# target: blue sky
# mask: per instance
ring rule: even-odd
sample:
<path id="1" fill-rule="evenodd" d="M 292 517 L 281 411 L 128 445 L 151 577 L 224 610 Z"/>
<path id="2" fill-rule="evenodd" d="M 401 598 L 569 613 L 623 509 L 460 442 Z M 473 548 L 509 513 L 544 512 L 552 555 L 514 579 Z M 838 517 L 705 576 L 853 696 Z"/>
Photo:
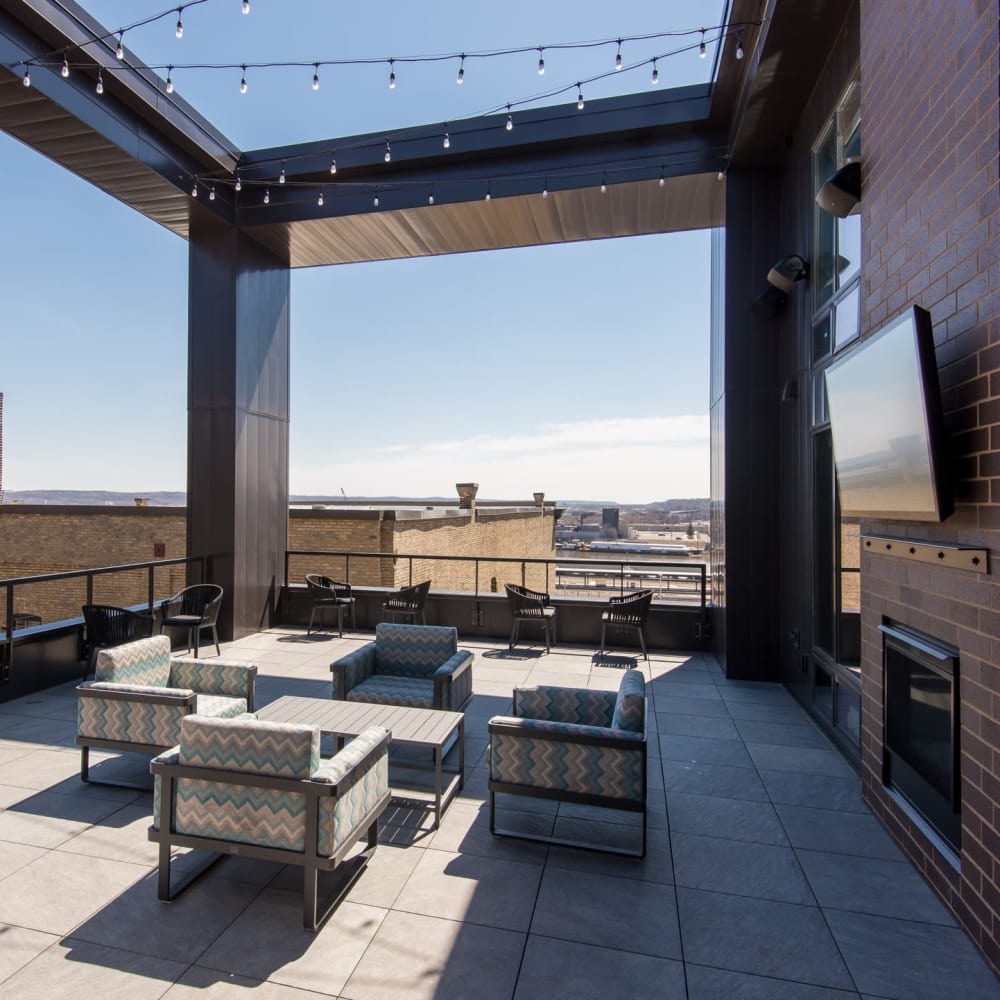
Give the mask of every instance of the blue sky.
<path id="1" fill-rule="evenodd" d="M 709 234 L 704 232 L 295 271 L 292 276 L 290 487 L 295 494 L 451 495 L 455 481 L 477 480 L 481 496 L 515 498 L 543 489 L 550 498 L 595 498 L 634 502 L 708 494 L 708 354 Z M 119 489 L 138 493 L 185 488 L 187 243 L 1 134 L 0 183 L 5 194 L 0 286 L 3 291 L 4 488 L 9 489 Z M 619 37 L 719 24 L 721 2 L 542 5 L 515 1 L 489 10 L 465 3 L 353 5 L 253 0 L 249 16 L 240 15 L 239 0 L 211 0 L 184 12 L 184 39 L 174 38 L 174 17 L 126 35 L 125 44 L 147 63 L 333 59 L 458 52 Z M 250 71 L 247 95 L 239 94 L 239 73 L 174 70 L 176 90 L 242 149 L 460 119 L 602 72 L 615 60 L 613 47 L 581 52 L 547 51 L 545 78 L 536 75 L 537 54 L 468 62 L 461 87 L 451 63 L 397 66 L 397 88 L 386 87 L 387 65 L 322 70 L 319 92 L 309 86 L 313 69 Z M 658 60 L 661 87 L 703 81 L 712 62 L 692 52 Z M 93 0 L 84 5 L 110 29 L 166 9 L 155 4 Z M 649 89 L 649 63 L 586 88 L 588 98 Z M 622 47 L 626 67 L 685 43 L 661 39 Z"/>

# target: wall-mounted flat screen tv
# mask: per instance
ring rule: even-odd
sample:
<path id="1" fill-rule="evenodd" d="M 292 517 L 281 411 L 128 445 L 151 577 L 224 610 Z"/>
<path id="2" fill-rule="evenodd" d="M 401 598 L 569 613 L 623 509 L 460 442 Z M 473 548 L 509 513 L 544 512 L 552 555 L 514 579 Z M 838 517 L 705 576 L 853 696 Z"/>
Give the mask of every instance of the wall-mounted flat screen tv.
<path id="1" fill-rule="evenodd" d="M 953 499 L 946 452 L 946 442 L 930 315 L 916 306 L 883 327 L 826 370 L 826 385 L 842 515 L 904 521 L 941 521 L 953 512 Z"/>

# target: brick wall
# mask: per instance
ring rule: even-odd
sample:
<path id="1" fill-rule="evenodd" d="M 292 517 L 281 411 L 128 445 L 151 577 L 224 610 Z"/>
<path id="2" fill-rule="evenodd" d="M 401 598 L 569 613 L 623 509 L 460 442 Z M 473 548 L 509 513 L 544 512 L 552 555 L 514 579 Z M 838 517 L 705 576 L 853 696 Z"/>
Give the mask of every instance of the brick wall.
<path id="1" fill-rule="evenodd" d="M 917 304 L 931 311 L 942 392 L 953 449 L 958 506 L 955 514 L 940 526 L 864 522 L 866 531 L 989 548 L 992 572 L 986 577 L 865 553 L 862 559 L 862 659 L 863 681 L 862 779 L 867 800 L 996 968 L 1000 971 L 1000 582 L 1000 264 L 998 260 L 998 59 L 996 3 L 973 0 L 936 4 L 871 1 L 861 3 L 864 270 L 862 332 L 870 332 L 911 305 Z M 960 649 L 962 842 L 960 874 L 949 865 L 882 788 L 882 644 L 878 626 L 886 617 L 939 637 Z"/>

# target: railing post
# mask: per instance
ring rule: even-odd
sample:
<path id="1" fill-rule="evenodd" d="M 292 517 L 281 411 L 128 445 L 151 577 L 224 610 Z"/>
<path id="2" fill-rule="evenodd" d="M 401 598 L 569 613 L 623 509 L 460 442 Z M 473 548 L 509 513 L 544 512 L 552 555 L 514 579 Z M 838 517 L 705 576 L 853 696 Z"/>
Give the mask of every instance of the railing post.
<path id="1" fill-rule="evenodd" d="M 151 613 L 153 611 L 154 601 L 154 574 L 155 568 L 153 564 L 148 567 L 148 607 Z"/>
<path id="2" fill-rule="evenodd" d="M 350 570 L 350 553 L 347 553 L 345 559 L 345 583 L 346 581 L 349 585 L 351 581 Z"/>
<path id="3" fill-rule="evenodd" d="M 93 604 L 93 574 L 89 572 L 86 576 L 86 599 L 85 603 L 89 605 Z"/>

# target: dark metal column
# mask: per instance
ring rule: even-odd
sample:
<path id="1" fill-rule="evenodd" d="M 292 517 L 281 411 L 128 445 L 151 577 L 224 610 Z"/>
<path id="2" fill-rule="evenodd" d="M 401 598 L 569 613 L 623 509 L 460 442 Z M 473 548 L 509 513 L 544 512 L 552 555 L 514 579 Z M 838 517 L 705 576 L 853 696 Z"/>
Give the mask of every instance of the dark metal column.
<path id="1" fill-rule="evenodd" d="M 191 221 L 189 265 L 188 555 L 206 555 L 208 579 L 226 589 L 218 627 L 224 639 L 236 638 L 270 624 L 282 578 L 288 516 L 289 311 L 290 277 L 287 265 L 237 229 L 207 216 L 196 216 Z"/>

